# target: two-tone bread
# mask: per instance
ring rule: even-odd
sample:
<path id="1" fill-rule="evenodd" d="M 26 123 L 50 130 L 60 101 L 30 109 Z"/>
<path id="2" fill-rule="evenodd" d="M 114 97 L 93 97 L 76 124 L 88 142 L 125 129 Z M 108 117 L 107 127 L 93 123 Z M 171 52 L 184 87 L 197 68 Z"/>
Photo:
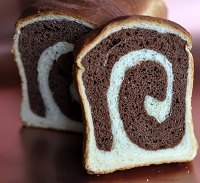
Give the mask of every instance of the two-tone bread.
<path id="1" fill-rule="evenodd" d="M 193 58 L 190 52 L 192 45 L 191 35 L 184 28 L 177 24 L 163 19 L 141 16 L 134 16 L 132 17 L 124 17 L 116 19 L 92 32 L 75 48 L 76 68 L 76 80 L 85 120 L 85 139 L 84 162 L 85 167 L 89 173 L 101 174 L 134 167 L 173 162 L 183 162 L 192 160 L 196 156 L 198 146 L 194 134 L 191 110 L 191 100 L 193 84 Z"/>
<path id="2" fill-rule="evenodd" d="M 141 14 L 164 17 L 166 16 L 166 8 L 162 1 L 158 0 L 144 0 L 140 1 L 132 0 L 124 0 L 126 1 L 117 0 L 105 1 L 107 0 L 87 1 L 83 0 L 73 1 L 69 0 L 65 1 L 39 0 L 28 8 L 23 14 L 16 24 L 16 34 L 14 38 L 14 44 L 13 48 L 15 57 L 19 70 L 22 82 L 22 93 L 23 97 L 21 114 L 22 120 L 26 126 L 31 126 L 63 130 L 82 131 L 82 124 L 76 121 L 81 121 L 81 111 L 72 81 L 72 72 L 73 58 L 72 51 L 77 41 L 97 26 L 113 18 L 124 15 Z"/>

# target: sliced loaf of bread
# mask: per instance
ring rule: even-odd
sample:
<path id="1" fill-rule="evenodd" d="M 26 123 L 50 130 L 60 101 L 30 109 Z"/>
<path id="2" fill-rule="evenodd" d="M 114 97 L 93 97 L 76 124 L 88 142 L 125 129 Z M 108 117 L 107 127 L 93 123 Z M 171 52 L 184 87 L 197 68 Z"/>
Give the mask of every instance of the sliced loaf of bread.
<path id="1" fill-rule="evenodd" d="M 191 100 L 193 84 L 193 58 L 190 51 L 192 46 L 192 42 L 190 34 L 181 26 L 173 22 L 162 19 L 144 16 L 134 16 L 132 17 L 122 17 L 114 20 L 92 32 L 75 48 L 76 67 L 75 71 L 78 90 L 85 118 L 85 138 L 84 163 L 85 167 L 89 173 L 101 174 L 134 167 L 173 162 L 183 162 L 192 160 L 196 156 L 198 146 L 194 133 L 191 109 Z"/>
<path id="2" fill-rule="evenodd" d="M 56 129 L 61 130 L 82 131 L 81 114 L 81 109 L 77 99 L 73 83 L 72 74 L 73 56 L 72 51 L 77 41 L 97 26 L 115 17 L 134 14 L 145 14 L 164 17 L 166 16 L 166 9 L 164 3 L 160 0 L 141 0 L 140 2 L 135 0 L 113 0 L 109 1 L 105 0 L 90 1 L 80 0 L 74 1 L 68 0 L 64 1 L 54 0 L 38 0 L 26 10 L 16 24 L 16 33 L 14 39 L 14 44 L 13 49 L 20 74 L 22 82 L 22 91 L 23 97 L 21 114 L 22 120 L 26 126 L 31 126 Z"/>

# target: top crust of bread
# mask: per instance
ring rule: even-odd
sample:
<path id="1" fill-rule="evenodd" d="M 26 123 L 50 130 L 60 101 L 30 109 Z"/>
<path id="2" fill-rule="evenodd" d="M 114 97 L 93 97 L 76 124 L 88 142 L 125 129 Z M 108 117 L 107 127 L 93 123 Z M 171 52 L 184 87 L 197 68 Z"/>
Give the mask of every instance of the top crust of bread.
<path id="1" fill-rule="evenodd" d="M 184 28 L 178 24 L 172 21 L 163 19 L 162 18 L 146 16 L 135 15 L 133 16 L 125 16 L 116 18 L 112 20 L 101 26 L 95 30 L 89 33 L 87 37 L 83 39 L 75 46 L 74 51 L 74 55 L 77 61 L 76 63 L 81 68 L 80 61 L 85 55 L 88 51 L 95 47 L 95 45 L 99 43 L 102 39 L 106 38 L 111 32 L 115 32 L 116 29 L 119 28 L 129 25 L 134 24 L 144 24 L 151 25 L 162 26 L 167 29 L 173 30 L 177 35 L 186 41 L 187 41 L 187 45 L 190 51 L 192 47 L 192 38 L 189 32 Z"/>
<path id="2" fill-rule="evenodd" d="M 49 16 L 54 15 L 60 15 L 74 17 L 80 20 L 88 23 L 95 26 L 103 24 L 112 19 L 116 17 L 128 15 L 146 15 L 165 18 L 167 17 L 167 8 L 162 0 L 127 0 L 123 1 L 119 0 L 92 0 L 88 1 L 84 0 L 78 0 L 74 1 L 70 0 L 66 0 L 65 2 L 49 0 L 38 0 L 24 11 L 22 15 L 17 23 L 17 26 L 23 22 L 30 19 L 37 18 L 38 16 L 49 15 Z"/>

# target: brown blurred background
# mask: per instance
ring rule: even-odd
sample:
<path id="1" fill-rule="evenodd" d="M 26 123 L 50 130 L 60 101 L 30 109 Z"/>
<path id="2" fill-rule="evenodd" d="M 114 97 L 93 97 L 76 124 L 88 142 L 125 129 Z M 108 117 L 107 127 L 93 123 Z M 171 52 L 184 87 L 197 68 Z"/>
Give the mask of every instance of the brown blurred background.
<path id="1" fill-rule="evenodd" d="M 12 41 L 14 33 L 14 29 L 15 23 L 23 11 L 29 4 L 33 2 L 33 0 L 0 0 L 0 56 L 1 54 L 0 61 L 0 81 L 1 85 L 4 84 L 8 85 L 11 84 L 15 83 L 19 83 L 19 78 L 17 73 L 16 64 L 12 62 L 14 61 L 13 56 L 14 55 L 10 54 L 12 46 Z"/>

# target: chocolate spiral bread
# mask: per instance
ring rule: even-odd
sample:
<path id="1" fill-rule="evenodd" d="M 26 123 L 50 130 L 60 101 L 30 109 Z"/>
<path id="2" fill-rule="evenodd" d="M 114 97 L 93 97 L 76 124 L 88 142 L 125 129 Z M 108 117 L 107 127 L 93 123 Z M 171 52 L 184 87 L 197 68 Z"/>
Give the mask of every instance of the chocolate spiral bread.
<path id="1" fill-rule="evenodd" d="M 79 121 L 81 121 L 81 109 L 77 99 L 72 81 L 72 72 L 73 58 L 72 51 L 77 40 L 85 35 L 95 27 L 117 16 L 132 14 L 146 14 L 164 17 L 166 16 L 166 9 L 162 1 L 154 0 L 143 0 L 139 2 L 134 0 L 127 0 L 123 1 L 119 0 L 108 1 L 104 0 L 90 1 L 81 0 L 73 1 L 72 0 L 58 1 L 40 0 L 29 7 L 23 14 L 17 23 L 16 28 L 16 34 L 14 40 L 14 52 L 22 80 L 22 86 L 23 98 L 21 115 L 25 125 L 64 130 L 81 131 L 82 125 Z"/>
<path id="2" fill-rule="evenodd" d="M 191 99 L 193 83 L 193 58 L 190 52 L 192 45 L 190 34 L 182 27 L 170 21 L 162 19 L 143 16 L 135 16 L 133 17 L 124 17 L 114 20 L 91 33 L 75 48 L 76 68 L 76 80 L 85 118 L 85 150 L 84 154 L 85 166 L 89 173 L 95 173 L 99 174 L 112 172 L 116 170 L 148 165 L 175 162 L 191 161 L 196 155 L 198 146 L 194 135 L 191 111 Z"/>

